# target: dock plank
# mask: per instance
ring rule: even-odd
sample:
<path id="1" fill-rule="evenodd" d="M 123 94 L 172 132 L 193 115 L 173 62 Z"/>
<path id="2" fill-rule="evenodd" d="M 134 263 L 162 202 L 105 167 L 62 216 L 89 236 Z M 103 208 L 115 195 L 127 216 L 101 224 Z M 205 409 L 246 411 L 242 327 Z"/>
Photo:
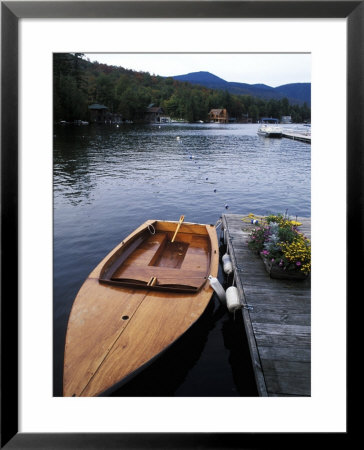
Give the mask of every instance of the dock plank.
<path id="1" fill-rule="evenodd" d="M 278 346 L 271 347 L 267 347 L 261 346 L 260 349 L 261 360 L 267 360 L 269 359 L 277 361 L 293 361 L 310 362 L 311 358 L 311 353 L 309 349 L 298 347 L 276 347 Z"/>
<path id="2" fill-rule="evenodd" d="M 235 282 L 243 306 L 242 313 L 252 359 L 259 396 L 286 396 L 311 396 L 311 293 L 310 278 L 303 281 L 281 280 L 271 279 L 266 270 L 260 257 L 252 253 L 247 244 L 249 234 L 254 226 L 241 220 L 246 215 L 224 214 L 222 218 L 224 237 L 233 265 Z M 311 236 L 311 218 L 293 217 L 301 223 L 300 229 L 309 239 Z"/>
<path id="3" fill-rule="evenodd" d="M 257 311 L 255 306 L 251 313 L 251 317 L 254 322 L 279 324 L 283 323 L 289 325 L 297 324 L 302 325 L 309 325 L 311 320 L 310 314 L 293 313 L 287 310 L 286 308 L 282 310 L 272 312 L 270 308 L 261 308 Z"/>

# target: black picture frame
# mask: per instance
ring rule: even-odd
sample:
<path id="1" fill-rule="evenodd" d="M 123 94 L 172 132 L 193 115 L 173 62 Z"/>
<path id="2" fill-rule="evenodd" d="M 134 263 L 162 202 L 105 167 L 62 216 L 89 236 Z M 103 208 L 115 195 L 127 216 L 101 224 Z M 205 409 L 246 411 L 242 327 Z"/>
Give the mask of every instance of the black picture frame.
<path id="1" fill-rule="evenodd" d="M 346 217 L 347 235 L 347 257 L 346 268 L 348 297 L 357 291 L 363 271 L 363 262 L 358 263 L 354 255 L 355 249 L 362 249 L 363 211 L 363 196 L 364 92 L 364 1 L 241 1 L 230 1 L 70 1 L 37 1 L 1 1 L 1 448 L 22 449 L 34 449 L 159 448 L 212 448 L 217 449 L 270 447 L 279 444 L 281 448 L 284 444 L 279 433 L 135 433 L 18 433 L 18 274 L 16 269 L 19 260 L 18 229 L 18 120 L 18 51 L 18 20 L 24 18 L 240 18 L 347 18 L 347 213 Z M 284 440 L 290 446 L 297 444 L 297 435 L 287 434 Z M 336 443 L 348 438 L 350 429 L 348 423 L 348 432 L 335 435 Z M 300 437 L 300 446 L 311 437 L 307 434 Z M 320 443 L 319 435 L 315 434 L 315 444 Z M 243 411 L 241 420 L 249 412 Z M 322 434 L 326 444 L 328 437 Z"/>

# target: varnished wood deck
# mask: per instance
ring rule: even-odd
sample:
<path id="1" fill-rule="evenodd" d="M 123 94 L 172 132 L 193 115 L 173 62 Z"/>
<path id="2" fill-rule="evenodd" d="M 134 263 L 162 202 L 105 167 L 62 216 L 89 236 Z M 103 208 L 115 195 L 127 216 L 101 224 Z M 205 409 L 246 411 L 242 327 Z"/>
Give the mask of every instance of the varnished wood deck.
<path id="1" fill-rule="evenodd" d="M 253 364 L 258 391 L 260 396 L 311 396 L 311 295 L 310 280 L 300 281 L 291 281 L 271 279 L 266 271 L 263 263 L 259 256 L 253 254 L 247 246 L 247 241 L 250 231 L 254 226 L 241 220 L 244 215 L 226 214 L 222 217 L 225 239 L 234 268 L 235 278 L 241 301 L 249 307 L 243 307 L 242 312 Z M 309 239 L 311 223 L 309 218 L 297 218 L 302 224 L 300 229 Z"/>

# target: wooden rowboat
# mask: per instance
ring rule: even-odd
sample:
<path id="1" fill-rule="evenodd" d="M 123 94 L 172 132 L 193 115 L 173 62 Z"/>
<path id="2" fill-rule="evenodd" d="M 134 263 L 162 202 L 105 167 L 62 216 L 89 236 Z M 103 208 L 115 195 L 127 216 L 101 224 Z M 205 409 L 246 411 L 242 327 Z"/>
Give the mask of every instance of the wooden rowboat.
<path id="1" fill-rule="evenodd" d="M 84 282 L 74 302 L 69 319 L 65 347 L 63 381 L 63 396 L 91 396 L 106 395 L 127 381 L 160 354 L 189 329 L 205 310 L 214 292 L 207 278 L 210 274 L 216 278 L 218 270 L 218 244 L 215 226 L 182 222 L 183 215 L 179 222 L 149 220 L 138 228 L 105 257 Z"/>

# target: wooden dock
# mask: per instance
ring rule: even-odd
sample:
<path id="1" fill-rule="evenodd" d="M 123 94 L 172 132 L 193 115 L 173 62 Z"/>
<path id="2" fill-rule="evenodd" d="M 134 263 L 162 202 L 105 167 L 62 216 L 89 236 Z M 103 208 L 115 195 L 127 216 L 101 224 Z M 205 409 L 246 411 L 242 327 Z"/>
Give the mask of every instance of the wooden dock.
<path id="1" fill-rule="evenodd" d="M 283 137 L 288 138 L 294 140 L 296 140 L 307 143 L 311 143 L 311 134 L 302 132 L 303 133 L 291 131 L 286 130 L 288 131 L 283 131 L 282 136 Z"/>
<path id="2" fill-rule="evenodd" d="M 246 215 L 226 214 L 222 216 L 222 225 L 224 232 L 224 239 L 234 268 L 235 282 L 243 307 L 241 311 L 249 344 L 258 392 L 260 396 L 311 396 L 311 292 L 310 279 L 302 281 L 292 281 L 271 279 L 266 270 L 262 260 L 249 249 L 247 243 L 249 233 L 254 226 L 241 220 Z M 311 220 L 307 218 L 297 218 L 302 224 L 299 229 L 310 239 Z"/>

